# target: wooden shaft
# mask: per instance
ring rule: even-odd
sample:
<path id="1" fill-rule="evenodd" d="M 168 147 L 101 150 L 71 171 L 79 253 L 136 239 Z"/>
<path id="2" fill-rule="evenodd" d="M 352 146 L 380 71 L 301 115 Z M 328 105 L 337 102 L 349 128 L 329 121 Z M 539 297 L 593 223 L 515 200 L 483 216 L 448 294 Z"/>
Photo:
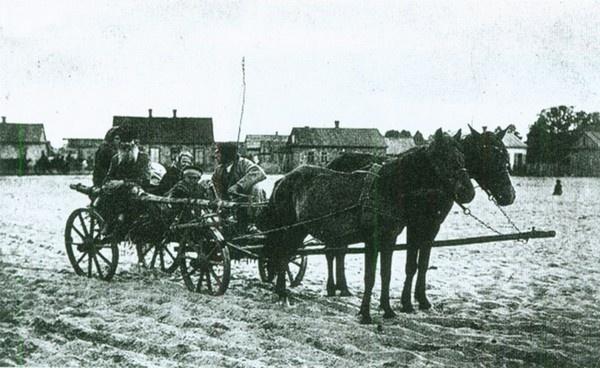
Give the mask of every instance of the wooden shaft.
<path id="1" fill-rule="evenodd" d="M 555 231 L 541 231 L 534 230 L 527 232 L 488 236 L 482 236 L 466 238 L 435 241 L 431 247 L 442 247 L 463 245 L 494 242 L 513 240 L 525 240 L 539 238 L 548 238 L 555 237 L 556 233 Z M 322 246 L 319 247 L 315 248 L 298 249 L 297 254 L 300 255 L 323 255 L 329 253 L 362 254 L 366 251 L 364 247 L 352 248 L 333 248 L 327 249 Z M 407 244 L 398 244 L 391 247 L 394 251 L 407 249 Z"/>

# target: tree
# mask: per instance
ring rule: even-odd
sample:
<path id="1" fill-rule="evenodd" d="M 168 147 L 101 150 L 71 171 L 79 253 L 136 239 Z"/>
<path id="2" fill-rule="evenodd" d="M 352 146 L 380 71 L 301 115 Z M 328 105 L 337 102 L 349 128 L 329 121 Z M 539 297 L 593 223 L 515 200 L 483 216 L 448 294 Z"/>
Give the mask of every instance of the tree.
<path id="1" fill-rule="evenodd" d="M 516 126 L 513 124 L 509 124 L 506 129 L 507 131 L 507 133 L 511 133 L 513 134 L 520 139 L 522 139 L 522 137 L 520 133 L 516 130 Z M 501 126 L 499 126 L 493 131 L 497 134 L 504 130 Z"/>
<path id="2" fill-rule="evenodd" d="M 396 130 L 389 130 L 385 132 L 384 137 L 389 138 L 399 138 L 400 136 L 400 132 Z"/>
<path id="3" fill-rule="evenodd" d="M 421 132 L 419 131 L 417 131 L 414 136 L 414 141 L 416 145 L 424 145 L 426 142 Z"/>
<path id="4" fill-rule="evenodd" d="M 531 126 L 527 138 L 528 149 L 527 156 L 528 162 L 537 163 L 550 163 L 555 164 L 564 162 L 573 145 L 578 137 L 580 132 L 586 130 L 600 127 L 598 113 L 588 114 L 583 111 L 575 112 L 572 106 L 562 106 L 552 107 L 541 111 L 536 122 Z"/>

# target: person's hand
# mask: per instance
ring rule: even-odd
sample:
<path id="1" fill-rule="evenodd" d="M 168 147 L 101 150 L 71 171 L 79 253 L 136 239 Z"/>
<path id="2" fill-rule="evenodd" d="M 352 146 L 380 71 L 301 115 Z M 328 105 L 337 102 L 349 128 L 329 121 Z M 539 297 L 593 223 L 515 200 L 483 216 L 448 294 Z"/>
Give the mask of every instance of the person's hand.
<path id="1" fill-rule="evenodd" d="M 232 195 L 240 195 L 241 189 L 241 187 L 237 184 L 235 184 L 228 189 L 228 193 Z"/>

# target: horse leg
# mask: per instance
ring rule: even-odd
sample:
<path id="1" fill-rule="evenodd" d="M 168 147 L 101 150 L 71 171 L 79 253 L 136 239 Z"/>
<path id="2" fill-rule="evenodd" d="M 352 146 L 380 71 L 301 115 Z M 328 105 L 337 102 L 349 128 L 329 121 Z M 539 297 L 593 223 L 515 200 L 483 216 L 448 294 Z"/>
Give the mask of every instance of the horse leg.
<path id="1" fill-rule="evenodd" d="M 394 318 L 396 315 L 392 309 L 390 305 L 389 296 L 391 276 L 391 272 L 393 251 L 390 247 L 385 247 L 381 252 L 381 267 L 380 271 L 381 283 L 381 288 L 380 305 L 384 312 L 383 318 Z"/>
<path id="2" fill-rule="evenodd" d="M 431 242 L 426 242 L 428 243 L 424 243 L 419 252 L 418 267 L 418 272 L 416 284 L 415 289 L 415 299 L 418 301 L 420 310 L 427 310 L 431 308 L 431 305 L 426 296 L 426 274 L 428 269 L 431 250 Z"/>
<path id="3" fill-rule="evenodd" d="M 326 255 L 328 271 L 327 286 L 327 295 L 328 297 L 333 296 L 335 296 L 336 289 L 335 284 L 333 272 L 334 264 L 333 266 L 334 259 L 334 255 L 335 254 L 327 252 Z"/>
<path id="4" fill-rule="evenodd" d="M 415 241 L 415 235 L 409 226 L 407 230 L 407 240 L 408 248 L 406 254 L 405 279 L 401 298 L 402 308 L 402 312 L 409 313 L 414 312 L 411 299 L 412 284 L 414 276 L 417 270 L 417 265 L 418 245 Z"/>
<path id="5" fill-rule="evenodd" d="M 341 291 L 340 296 L 344 297 L 348 296 L 352 296 L 349 290 L 347 285 L 347 281 L 345 275 L 345 253 L 341 252 L 341 253 L 337 254 L 335 258 L 336 264 L 336 279 L 337 281 L 336 288 Z"/>
<path id="6" fill-rule="evenodd" d="M 375 279 L 377 256 L 377 252 L 373 245 L 374 244 L 367 243 L 365 247 L 365 254 L 364 293 L 359 314 L 361 318 L 360 324 L 369 324 L 373 322 L 370 315 L 370 302 Z"/>

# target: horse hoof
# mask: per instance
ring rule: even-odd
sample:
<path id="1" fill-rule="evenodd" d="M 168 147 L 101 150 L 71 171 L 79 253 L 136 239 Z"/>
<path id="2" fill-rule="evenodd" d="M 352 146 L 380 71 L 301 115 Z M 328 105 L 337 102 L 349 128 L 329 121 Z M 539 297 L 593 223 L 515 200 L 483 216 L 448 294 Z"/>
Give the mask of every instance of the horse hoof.
<path id="1" fill-rule="evenodd" d="M 340 295 L 342 297 L 349 297 L 353 295 L 348 291 L 350 290 L 344 289 L 346 290 L 341 290 Z"/>
<path id="2" fill-rule="evenodd" d="M 389 310 L 389 311 L 384 312 L 383 317 L 385 319 L 391 319 L 396 317 L 397 316 L 395 312 L 393 310 Z"/>
<path id="3" fill-rule="evenodd" d="M 404 313 L 414 313 L 415 311 L 412 305 L 412 304 L 410 305 L 403 305 L 401 309 L 401 312 Z"/>
<path id="4" fill-rule="evenodd" d="M 333 289 L 327 289 L 327 297 L 332 297 L 336 296 L 336 294 L 335 289 L 331 290 Z"/>
<path id="5" fill-rule="evenodd" d="M 370 315 L 361 315 L 360 322 L 360 324 L 372 324 L 372 319 Z"/>

